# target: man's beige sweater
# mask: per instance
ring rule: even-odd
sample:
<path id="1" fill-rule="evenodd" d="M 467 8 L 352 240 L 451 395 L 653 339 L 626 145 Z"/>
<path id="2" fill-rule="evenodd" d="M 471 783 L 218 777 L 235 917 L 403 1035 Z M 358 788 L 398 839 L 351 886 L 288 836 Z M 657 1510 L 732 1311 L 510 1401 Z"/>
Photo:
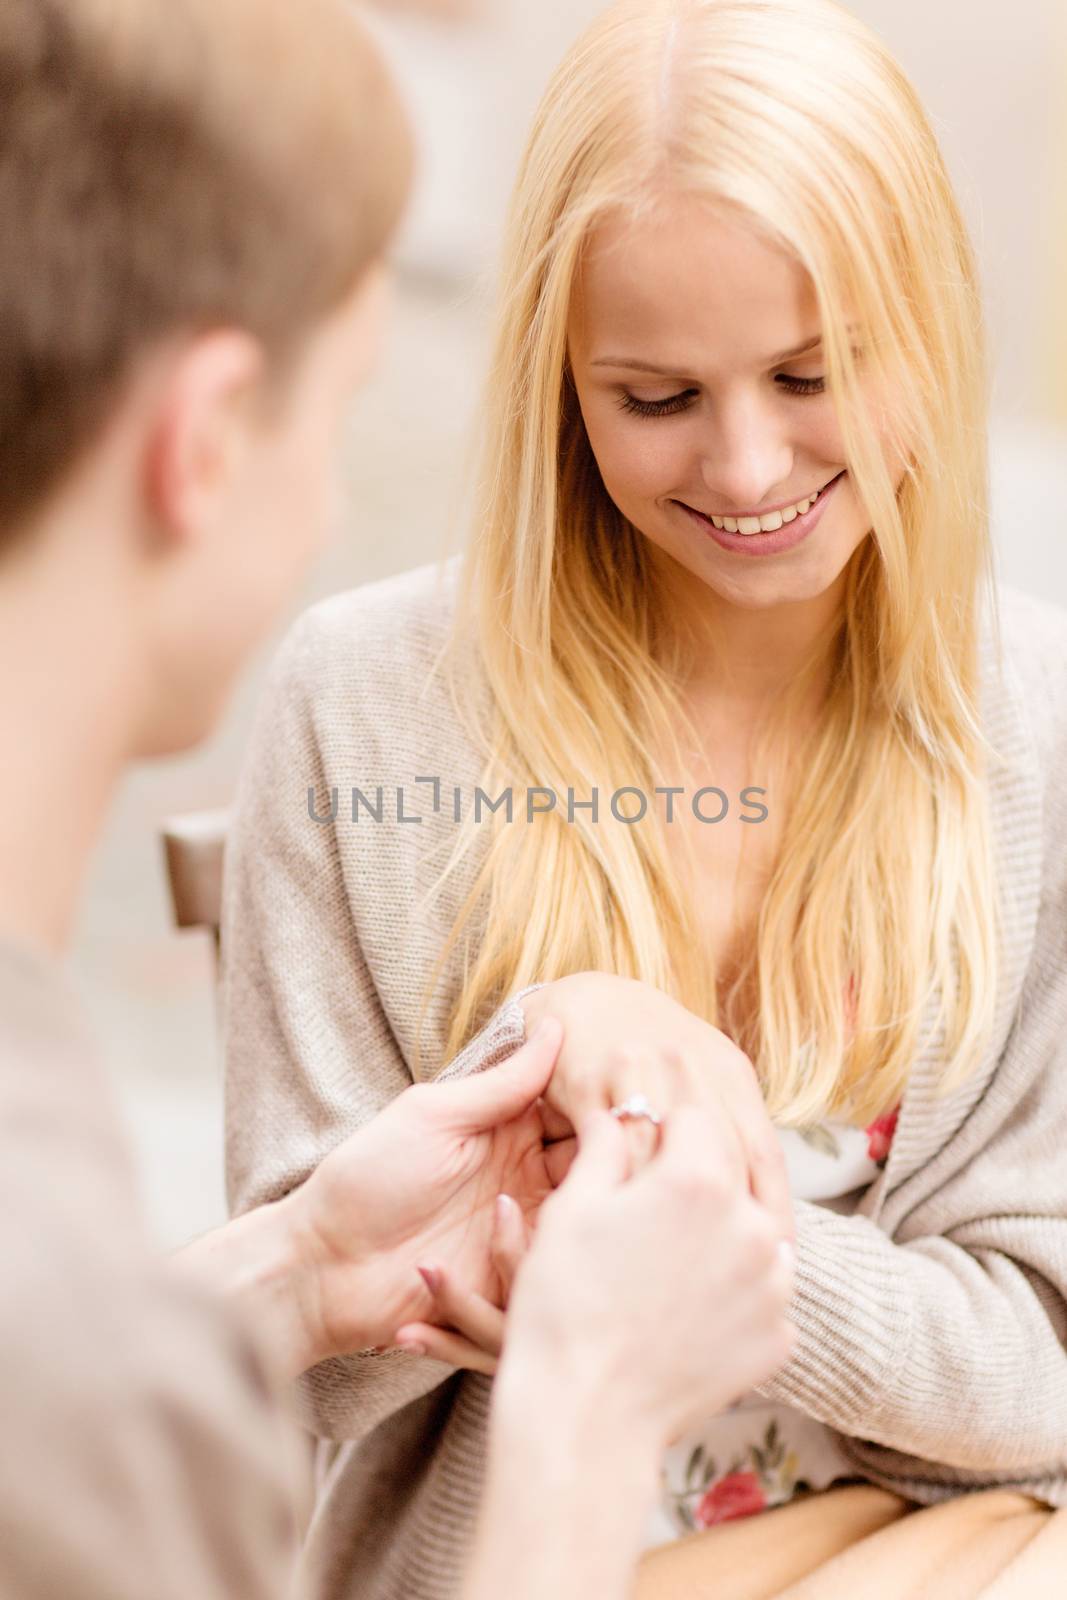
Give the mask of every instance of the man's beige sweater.
<path id="1" fill-rule="evenodd" d="M 282 1600 L 288 1592 L 300 1508 L 292 1496 L 306 1477 L 289 1424 L 274 1412 L 263 1359 L 228 1312 L 167 1264 L 155 1260 L 143 1221 L 141 1201 L 111 1090 L 75 994 L 58 965 L 0 939 L 0 1595 L 5 1600 Z"/>
<path id="2" fill-rule="evenodd" d="M 762 1393 L 797 1405 L 832 1428 L 857 1474 L 925 1503 L 988 1485 L 1016 1485 L 1053 1504 L 1067 1504 L 1067 614 L 1002 589 L 1003 661 L 989 638 L 984 652 L 983 726 L 1002 759 L 990 781 L 1006 938 L 994 1044 L 976 1075 L 946 1100 L 934 1097 L 943 1057 L 927 1020 L 887 1165 L 852 1216 L 797 1202 L 796 1353 Z M 239 1211 L 288 1192 L 332 1148 L 409 1084 L 414 1028 L 425 979 L 476 869 L 475 852 L 438 901 L 422 903 L 453 842 L 452 789 L 470 805 L 480 766 L 433 665 L 449 628 L 455 575 L 452 566 L 407 574 L 319 604 L 297 624 L 279 658 L 254 738 L 228 863 L 224 936 L 228 1171 L 232 1203 Z M 453 1600 L 481 1483 L 489 1382 L 396 1352 L 330 1361 L 302 1382 L 304 1420 L 320 1436 L 318 1501 L 304 1561 L 310 1593 L 334 1600 Z M 522 1041 L 522 1014 L 514 1004 L 502 1008 L 449 1072 L 477 1071 Z M 441 1071 L 446 1019 L 461 977 L 454 964 L 438 987 L 429 1022 L 428 1074 Z M 350 820 L 353 786 L 374 802 L 383 786 L 383 821 Z M 337 819 L 319 823 L 309 816 L 309 787 L 321 816 L 338 788 Z M 397 788 L 422 823 L 397 822 Z M 432 788 L 417 777 L 441 779 L 441 809 L 434 813 Z"/>

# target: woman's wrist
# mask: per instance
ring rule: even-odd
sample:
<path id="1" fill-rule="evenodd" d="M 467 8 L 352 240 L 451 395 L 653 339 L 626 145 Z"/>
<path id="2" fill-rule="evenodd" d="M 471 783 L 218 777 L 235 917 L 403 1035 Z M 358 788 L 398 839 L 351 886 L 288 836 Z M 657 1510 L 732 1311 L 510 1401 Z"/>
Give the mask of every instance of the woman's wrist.
<path id="1" fill-rule="evenodd" d="M 520 992 L 516 999 L 525 1016 L 527 1037 L 545 1016 L 554 1016 L 563 1021 L 568 1008 L 580 999 L 589 979 L 603 978 L 604 974 L 580 972 L 536 984 Z"/>
<path id="2" fill-rule="evenodd" d="M 545 1012 L 546 1005 L 550 1000 L 551 992 L 554 986 L 552 983 L 542 983 L 520 991 L 515 997 L 515 1001 L 524 1015 L 526 1039 L 529 1039 Z"/>

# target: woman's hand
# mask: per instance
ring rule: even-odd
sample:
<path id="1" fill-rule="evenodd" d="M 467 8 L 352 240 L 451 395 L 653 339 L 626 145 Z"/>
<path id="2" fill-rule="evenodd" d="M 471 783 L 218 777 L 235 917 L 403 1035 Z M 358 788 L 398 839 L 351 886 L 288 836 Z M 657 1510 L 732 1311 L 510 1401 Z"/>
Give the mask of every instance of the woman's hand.
<path id="1" fill-rule="evenodd" d="M 394 1347 L 487 1375 L 495 1374 L 503 1351 L 507 1308 L 516 1272 L 528 1249 L 533 1233 L 519 1206 L 509 1195 L 498 1196 L 490 1254 L 499 1287 L 498 1301 L 492 1301 L 462 1281 L 452 1270 L 439 1266 L 420 1266 L 419 1272 L 433 1296 L 432 1321 L 405 1325 L 397 1331 Z"/>
<path id="2" fill-rule="evenodd" d="M 529 1254 L 517 1207 L 501 1211 L 496 1246 L 515 1276 L 503 1369 L 517 1386 L 541 1386 L 589 1412 L 596 1403 L 618 1406 L 657 1443 L 665 1443 L 723 1408 L 785 1363 L 793 1345 L 793 1331 L 785 1316 L 791 1289 L 791 1253 L 766 1210 L 748 1192 L 738 1148 L 709 1109 L 689 1107 L 671 1115 L 659 1150 L 637 1176 L 628 1179 L 629 1152 L 621 1127 L 601 1112 L 584 1127 L 581 1151 L 557 1194 L 546 1200 Z M 435 1314 L 450 1330 L 420 1324 L 399 1330 L 398 1343 L 459 1366 L 492 1373 L 502 1358 L 504 1315 L 449 1271 L 429 1271 L 436 1295 Z"/>
<path id="3" fill-rule="evenodd" d="M 736 1138 L 741 1147 L 752 1193 L 775 1218 L 781 1238 L 793 1240 L 795 1228 L 784 1158 L 749 1058 L 725 1035 L 649 984 L 608 974 L 592 972 L 565 977 L 535 990 L 521 1001 L 529 1030 L 547 1018 L 557 1019 L 564 1027 L 564 1041 L 545 1097 L 549 1132 L 580 1127 L 592 1113 L 621 1103 L 639 1093 L 663 1116 L 684 1105 L 703 1105 L 718 1111 L 724 1136 Z M 627 1134 L 636 1159 L 647 1159 L 656 1145 L 655 1127 L 644 1119 L 627 1123 Z"/>
<path id="4" fill-rule="evenodd" d="M 540 1099 L 555 1063 L 561 1029 L 550 1021 L 501 1066 L 456 1083 L 413 1086 L 333 1152 L 283 1204 L 291 1209 L 308 1320 L 314 1328 L 315 1360 L 389 1342 L 399 1325 L 433 1315 L 434 1296 L 417 1269 L 433 1262 L 488 1301 L 502 1303 L 508 1285 L 507 1240 L 493 1252 L 495 1205 L 502 1190 L 514 1197 L 516 1224 L 523 1228 L 566 1173 L 574 1142 L 545 1145 Z"/>

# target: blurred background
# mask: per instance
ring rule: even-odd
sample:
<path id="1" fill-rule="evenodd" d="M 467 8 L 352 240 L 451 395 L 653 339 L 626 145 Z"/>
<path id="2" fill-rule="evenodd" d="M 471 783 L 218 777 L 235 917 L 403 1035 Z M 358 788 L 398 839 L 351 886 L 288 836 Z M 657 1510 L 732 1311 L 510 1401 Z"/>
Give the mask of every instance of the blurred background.
<path id="1" fill-rule="evenodd" d="M 527 126 L 547 77 L 569 43 L 602 8 L 602 0 L 380 0 L 374 21 L 408 93 L 421 145 L 421 184 L 399 253 L 399 278 L 391 340 L 383 367 L 352 417 L 347 456 L 351 508 L 345 536 L 320 562 L 287 618 L 320 596 L 422 564 L 458 547 L 463 535 L 461 504 L 470 425 L 486 356 L 489 306 L 501 220 Z M 1067 6 L 1053 0 L 852 0 L 852 8 L 886 37 L 926 100 L 954 173 L 981 256 L 995 358 L 994 521 L 1002 578 L 1067 605 L 1067 96 Z M 129 777 L 120 795 L 91 873 L 73 961 L 138 1152 L 145 1194 L 160 1244 L 175 1245 L 222 1220 L 220 1065 L 215 1028 L 212 953 L 207 934 L 173 931 L 158 834 L 160 820 L 171 814 L 225 805 L 232 796 L 250 721 L 270 653 L 268 646 L 246 676 L 225 723 L 209 746 L 192 756 L 144 767 Z"/>

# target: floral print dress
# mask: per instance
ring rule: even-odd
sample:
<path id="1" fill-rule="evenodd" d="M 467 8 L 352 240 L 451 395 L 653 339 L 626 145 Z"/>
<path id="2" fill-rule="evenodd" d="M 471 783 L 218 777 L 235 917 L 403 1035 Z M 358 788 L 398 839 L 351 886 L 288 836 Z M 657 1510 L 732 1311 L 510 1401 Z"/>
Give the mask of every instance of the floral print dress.
<path id="1" fill-rule="evenodd" d="M 647 1545 L 666 1543 L 682 1534 L 755 1513 L 786 1502 L 798 1491 L 824 1489 L 836 1479 L 853 1475 L 826 1427 L 797 1408 L 752 1393 L 668 1450 L 662 1466 L 662 1493 L 648 1531 Z M 852 1212 L 865 1188 L 876 1178 L 888 1155 L 898 1115 L 896 1110 L 863 1128 L 831 1120 L 805 1130 L 779 1129 L 793 1197 L 820 1203 L 840 1212 Z"/>

